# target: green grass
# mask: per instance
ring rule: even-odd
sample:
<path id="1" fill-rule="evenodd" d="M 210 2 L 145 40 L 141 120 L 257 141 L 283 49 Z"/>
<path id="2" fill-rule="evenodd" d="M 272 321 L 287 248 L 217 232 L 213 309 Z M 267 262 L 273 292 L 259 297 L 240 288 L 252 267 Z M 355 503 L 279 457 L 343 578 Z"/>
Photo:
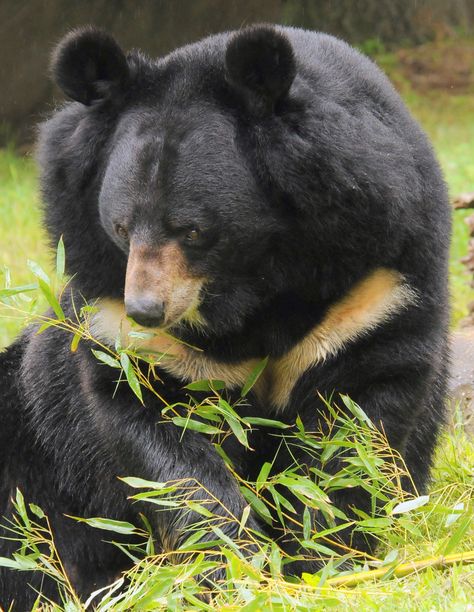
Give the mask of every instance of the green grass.
<path id="1" fill-rule="evenodd" d="M 464 434 L 460 422 L 451 424 L 439 446 L 429 504 L 415 512 L 409 513 L 396 529 L 387 530 L 381 537 L 380 557 L 397 552 L 397 560 L 422 560 L 441 554 L 452 547 L 452 552 L 474 551 L 474 510 L 473 503 L 474 445 Z M 352 589 L 334 589 L 324 597 L 316 592 L 298 596 L 295 601 L 305 602 L 299 609 L 380 610 L 390 612 L 395 609 L 419 611 L 444 610 L 465 611 L 474 600 L 474 566 L 456 565 L 445 570 L 430 568 L 406 577 L 365 582 Z M 34 160 L 16 155 L 12 150 L 0 151 L 0 274 L 4 264 L 10 270 L 13 286 L 31 282 L 32 275 L 27 266 L 27 258 L 35 261 L 48 270 L 52 270 L 52 256 L 48 252 L 44 233 L 41 229 L 37 177 Z M 432 140 L 443 169 L 452 196 L 464 191 L 474 191 L 474 97 L 453 95 L 441 92 L 418 95 L 405 84 L 403 88 L 405 99 L 413 114 L 421 123 Z M 468 212 L 454 212 L 451 264 L 452 316 L 453 327 L 466 313 L 467 303 L 474 299 L 473 291 L 469 289 L 469 278 L 458 259 L 466 253 L 468 234 L 463 220 Z M 265 604 L 249 603 L 246 610 L 268 609 L 269 604 L 276 610 L 298 609 L 298 603 L 282 603 L 290 588 L 279 578 L 263 586 L 255 585 L 247 589 L 251 596 L 258 594 L 264 598 Z M 23 320 L 13 320 L 4 308 L 0 307 L 0 347 L 7 345 L 21 328 Z M 460 519 L 447 526 L 447 515 L 459 502 L 464 504 Z M 212 609 L 241 610 L 235 601 L 229 600 Z M 384 62 L 389 71 L 397 70 L 395 65 Z M 273 603 L 264 595 L 273 589 Z M 461 530 L 463 520 L 468 527 Z M 0 275 L 0 287 L 4 284 Z"/>
<path id="2" fill-rule="evenodd" d="M 410 92 L 404 97 L 414 116 L 418 119 L 431 139 L 442 167 L 449 190 L 451 199 L 463 192 L 474 191 L 474 96 L 451 96 L 437 92 L 421 97 Z M 462 211 L 454 211 L 450 269 L 452 304 L 452 321 L 454 325 L 466 316 L 467 304 L 474 299 L 474 292 L 468 285 L 471 278 L 459 259 L 467 254 L 467 245 L 469 237 L 467 226 L 463 220 L 474 211 Z"/>
<path id="3" fill-rule="evenodd" d="M 27 259 L 38 262 L 48 268 L 51 257 L 46 246 L 46 237 L 41 225 L 40 201 L 38 190 L 36 166 L 33 159 L 18 156 L 11 150 L 0 150 L 0 287 L 3 288 L 5 280 L 4 276 L 6 267 L 10 271 L 13 284 L 20 285 L 31 281 L 32 276 L 27 267 Z M 16 319 L 12 318 L 12 313 L 0 305 L 0 348 L 9 344 L 24 324 L 24 319 L 20 316 Z"/>

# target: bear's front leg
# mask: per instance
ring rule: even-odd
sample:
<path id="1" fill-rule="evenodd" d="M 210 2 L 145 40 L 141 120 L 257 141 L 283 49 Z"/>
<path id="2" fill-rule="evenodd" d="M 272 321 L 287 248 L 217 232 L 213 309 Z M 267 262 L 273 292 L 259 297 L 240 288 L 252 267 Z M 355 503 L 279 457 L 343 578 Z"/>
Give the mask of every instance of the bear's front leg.
<path id="1" fill-rule="evenodd" d="M 190 534 L 189 529 L 192 524 L 203 520 L 203 516 L 187 507 L 165 508 L 147 502 L 133 503 L 126 498 L 135 492 L 118 478 L 130 476 L 158 482 L 172 482 L 177 484 L 177 495 L 189 495 L 190 500 L 200 503 L 217 518 L 208 520 L 233 539 L 237 536 L 242 513 L 247 505 L 232 474 L 204 434 L 180 428 L 162 417 L 163 403 L 153 396 L 144 392 L 145 406 L 141 404 L 123 380 L 117 387 L 118 371 L 100 363 L 92 354 L 88 342 L 81 343 L 76 352 L 70 353 L 70 337 L 60 329 L 50 328 L 39 336 L 30 330 L 21 371 L 21 387 L 28 391 L 26 405 L 20 408 L 28 418 L 30 432 L 49 467 L 45 470 L 36 459 L 24 467 L 24 472 L 47 474 L 47 483 L 42 487 L 33 487 L 17 478 L 13 483 L 24 491 L 25 499 L 43 507 L 45 513 L 85 517 L 98 516 L 140 524 L 139 512 L 146 514 L 159 544 L 168 549 L 176 549 Z M 80 542 L 74 538 L 68 523 L 75 523 L 70 518 L 66 521 L 52 521 L 60 555 L 66 566 L 77 566 L 79 574 L 92 577 L 109 568 L 112 577 L 125 563 L 112 563 L 108 545 L 103 548 L 97 540 L 106 539 L 106 535 L 84 526 Z M 169 402 L 185 401 L 182 382 L 169 380 L 163 388 Z M 252 514 L 245 525 L 251 529 L 259 527 Z M 209 528 L 209 540 L 216 536 Z"/>
<path id="2" fill-rule="evenodd" d="M 363 409 L 372 422 L 386 437 L 389 444 L 406 462 L 415 483 L 416 491 L 411 484 L 412 479 L 408 477 L 402 479 L 403 486 L 408 491 L 421 494 L 426 486 L 434 445 L 442 417 L 445 374 L 442 370 L 437 374 L 422 362 L 397 370 L 393 366 L 387 374 L 376 370 L 383 365 L 381 358 L 371 369 L 362 367 L 367 363 L 361 355 L 358 361 L 352 361 L 352 367 L 343 372 L 344 360 L 330 362 L 307 373 L 294 394 L 292 411 L 300 416 L 307 432 L 327 431 L 327 422 L 331 417 L 324 402 L 316 396 L 318 391 L 325 397 L 332 397 L 336 410 L 347 412 L 337 392 L 346 394 Z M 373 512 L 371 495 L 363 487 L 352 487 L 331 492 L 330 497 L 332 504 L 347 516 L 348 521 L 356 520 L 361 517 L 353 509 L 358 509 L 369 515 Z M 313 467 L 330 474 L 336 474 L 343 468 L 347 453 L 340 453 L 324 464 L 316 457 L 307 453 L 303 445 L 297 449 L 292 446 L 292 456 L 286 458 L 282 455 L 278 462 L 278 469 L 283 470 L 296 459 L 306 474 Z M 350 549 L 372 553 L 376 546 L 376 539 L 349 526 L 335 534 L 334 551 L 341 554 Z M 317 570 L 322 564 L 311 558 L 311 551 L 301 549 L 297 541 L 303 536 L 297 533 L 293 538 L 286 538 L 281 545 L 290 554 L 300 553 L 304 560 L 289 567 L 290 573 L 311 572 Z M 315 512 L 314 526 L 316 530 L 326 529 L 328 525 L 321 512 Z M 301 516 L 304 510 L 303 504 L 296 502 Z"/>
<path id="3" fill-rule="evenodd" d="M 239 490 L 238 484 L 234 477 L 205 435 L 189 430 L 185 431 L 171 422 L 162 420 L 159 405 L 143 407 L 131 397 L 125 399 L 129 394 L 124 392 L 114 399 L 102 399 L 100 407 L 92 412 L 96 438 L 102 439 L 111 467 L 109 474 L 112 479 L 121 476 L 135 476 L 155 482 L 168 482 L 176 487 L 176 492 L 169 494 L 185 500 L 178 508 L 171 507 L 166 510 L 151 503 L 142 503 L 140 508 L 148 517 L 163 548 L 170 551 L 176 550 L 190 534 L 189 530 L 192 525 L 203 520 L 203 516 L 186 506 L 186 501 L 197 502 L 213 514 L 215 518 L 209 518 L 209 525 L 218 527 L 231 538 L 237 537 L 243 511 L 247 504 Z M 249 529 L 258 529 L 257 521 L 250 515 L 246 525 Z M 216 537 L 213 531 L 209 528 L 208 540 Z M 249 552 L 255 550 L 255 546 L 249 546 Z M 249 533 L 247 539 L 252 540 Z"/>

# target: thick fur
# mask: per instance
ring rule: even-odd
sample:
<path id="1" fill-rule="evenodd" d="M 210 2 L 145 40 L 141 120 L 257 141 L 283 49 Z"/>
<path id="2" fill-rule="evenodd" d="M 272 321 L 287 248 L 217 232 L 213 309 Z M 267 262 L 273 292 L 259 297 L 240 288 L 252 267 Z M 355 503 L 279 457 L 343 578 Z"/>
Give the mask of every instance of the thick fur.
<path id="1" fill-rule="evenodd" d="M 227 380 L 231 396 L 253 364 L 269 356 L 267 387 L 256 387 L 243 413 L 292 421 L 299 415 L 309 431 L 316 426 L 324 405 L 317 394 L 348 393 L 386 433 L 392 445 L 404 455 L 420 492 L 426 488 L 434 443 L 443 417 L 446 380 L 447 260 L 450 224 L 446 191 L 429 143 L 386 78 L 374 64 L 344 43 L 326 35 L 288 28 L 264 26 L 208 38 L 153 62 L 137 51 L 125 56 L 112 38 L 91 28 L 70 33 L 54 54 L 52 74 L 72 99 L 41 126 L 39 152 L 46 223 L 53 246 L 63 235 L 72 290 L 64 299 L 64 311 L 73 317 L 73 303 L 97 302 L 100 311 L 90 325 L 105 342 L 114 342 L 128 297 L 142 309 L 151 296 L 165 308 L 172 333 L 201 351 L 177 345 L 175 361 L 163 362 L 159 392 L 169 403 L 186 399 L 182 384 L 200 373 Z M 105 516 L 138 523 L 138 512 L 147 512 L 159 543 L 172 547 L 192 516 L 179 517 L 130 504 L 118 476 L 129 475 L 160 481 L 194 477 L 207 487 L 237 517 L 246 505 L 231 475 L 206 436 L 162 423 L 159 400 L 146 395 L 144 408 L 124 384 L 114 394 L 116 372 L 97 362 L 85 341 L 71 354 L 69 334 L 51 328 L 37 336 L 33 325 L 0 357 L 1 439 L 0 515 L 9 515 L 16 487 L 50 516 L 57 545 L 73 583 L 82 596 L 114 579 L 128 564 L 128 559 L 103 541 L 109 538 L 64 516 Z M 255 431 L 251 453 L 232 442 L 227 450 L 243 477 L 255 478 L 263 462 L 273 458 L 277 443 L 268 430 Z M 0 604 L 27 610 L 40 586 L 40 577 L 0 569 Z M 367 507 L 363 491 L 339 491 L 332 501 L 349 512 L 350 506 Z M 274 469 L 283 468 L 293 461 L 281 451 Z M 0 555 L 9 555 L 16 546 L 1 540 Z M 315 569 L 310 561 L 291 568 L 293 572 Z M 56 597 L 54 584 L 42 584 L 49 596 Z M 352 543 L 364 549 L 369 545 L 354 535 Z M 294 552 L 293 542 L 281 545 Z"/>

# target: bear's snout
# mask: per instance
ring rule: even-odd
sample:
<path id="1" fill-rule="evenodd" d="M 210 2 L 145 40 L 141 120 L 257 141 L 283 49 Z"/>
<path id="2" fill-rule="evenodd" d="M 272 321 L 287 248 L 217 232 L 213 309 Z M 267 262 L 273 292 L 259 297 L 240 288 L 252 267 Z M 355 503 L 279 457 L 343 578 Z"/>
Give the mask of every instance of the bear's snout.
<path id="1" fill-rule="evenodd" d="M 140 325 L 146 327 L 168 327 L 183 319 L 189 319 L 195 323 L 200 320 L 198 309 L 200 301 L 200 294 L 204 279 L 192 274 L 180 246 L 174 242 L 170 242 L 160 247 L 140 243 L 136 243 L 132 241 L 127 266 L 125 286 L 125 307 L 127 315 Z"/>

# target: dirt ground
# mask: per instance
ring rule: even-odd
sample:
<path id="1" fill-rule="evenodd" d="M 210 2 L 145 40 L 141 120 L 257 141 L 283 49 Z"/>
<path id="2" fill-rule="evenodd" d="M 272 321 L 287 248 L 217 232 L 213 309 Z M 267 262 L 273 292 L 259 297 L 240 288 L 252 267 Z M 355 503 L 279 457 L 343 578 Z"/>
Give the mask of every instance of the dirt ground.
<path id="1" fill-rule="evenodd" d="M 452 334 L 451 339 L 452 362 L 451 367 L 450 395 L 453 407 L 458 403 L 462 412 L 466 432 L 474 437 L 474 328 L 467 328 L 461 331 L 457 331 Z"/>
<path id="2" fill-rule="evenodd" d="M 462 94 L 474 92 L 474 41 L 466 40 L 458 41 L 453 39 L 452 41 L 432 42 L 412 48 L 399 49 L 396 53 L 402 76 L 419 92 L 425 92 L 435 90 L 450 90 L 454 93 Z"/>

